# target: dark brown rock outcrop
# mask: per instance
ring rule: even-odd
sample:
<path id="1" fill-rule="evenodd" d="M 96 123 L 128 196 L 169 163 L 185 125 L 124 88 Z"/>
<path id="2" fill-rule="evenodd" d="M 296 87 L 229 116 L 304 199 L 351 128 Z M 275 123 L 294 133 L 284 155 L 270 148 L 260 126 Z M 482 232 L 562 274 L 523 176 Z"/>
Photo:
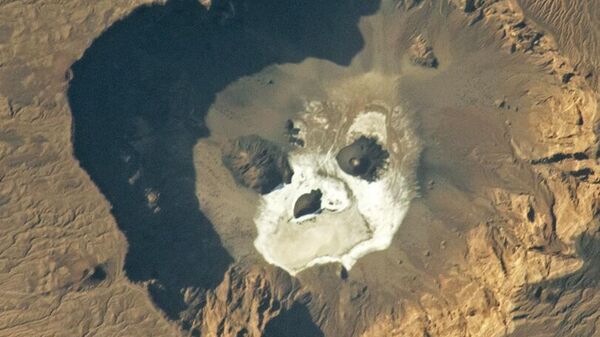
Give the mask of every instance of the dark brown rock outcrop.
<path id="1" fill-rule="evenodd" d="M 269 193 L 281 183 L 290 183 L 293 172 L 287 160 L 287 154 L 277 145 L 256 135 L 242 136 L 235 140 L 232 146 L 223 157 L 223 162 L 238 183 L 244 186 L 252 189 L 259 193 L 264 194 Z"/>

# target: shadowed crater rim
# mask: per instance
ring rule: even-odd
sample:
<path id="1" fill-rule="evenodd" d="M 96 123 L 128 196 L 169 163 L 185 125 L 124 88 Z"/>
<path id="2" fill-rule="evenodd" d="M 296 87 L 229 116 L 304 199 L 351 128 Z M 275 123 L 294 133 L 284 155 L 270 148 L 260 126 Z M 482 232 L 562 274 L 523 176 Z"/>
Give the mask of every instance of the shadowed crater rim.
<path id="1" fill-rule="evenodd" d="M 300 62 L 308 57 L 325 59 L 346 66 L 365 44 L 357 25 L 361 16 L 373 13 L 379 7 L 379 1 L 258 1 L 228 1 L 236 10 L 232 13 L 229 6 L 216 5 L 209 13 L 197 0 L 172 0 L 162 4 L 143 5 L 104 31 L 71 67 L 73 78 L 69 83 L 68 98 L 73 117 L 72 136 L 75 157 L 113 207 L 111 211 L 120 229 L 127 237 L 128 247 L 124 268 L 128 278 L 135 282 L 148 282 L 154 302 L 171 319 L 180 320 L 185 328 L 202 308 L 203 301 L 183 299 L 187 289 L 200 296 L 220 283 L 234 258 L 225 250 L 211 222 L 200 209 L 197 197 L 193 149 L 198 140 L 209 135 L 204 118 L 217 93 L 241 77 L 252 75 L 273 64 Z"/>

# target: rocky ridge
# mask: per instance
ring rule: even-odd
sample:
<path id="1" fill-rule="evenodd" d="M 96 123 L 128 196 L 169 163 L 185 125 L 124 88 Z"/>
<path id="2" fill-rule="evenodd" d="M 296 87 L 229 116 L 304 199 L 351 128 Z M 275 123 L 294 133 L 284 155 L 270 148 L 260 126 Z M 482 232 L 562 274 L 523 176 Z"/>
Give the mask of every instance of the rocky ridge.
<path id="1" fill-rule="evenodd" d="M 596 324 L 581 324 L 583 319 L 590 321 L 599 319 L 589 308 L 598 301 L 591 288 L 597 272 L 589 267 L 589 258 L 597 249 L 600 188 L 598 174 L 598 96 L 591 86 L 586 73 L 580 73 L 559 51 L 554 39 L 540 30 L 526 18 L 516 1 L 503 1 L 454 1 L 455 5 L 464 11 L 469 25 L 479 22 L 496 29 L 507 53 L 523 53 L 529 56 L 532 64 L 542 67 L 556 78 L 556 84 L 532 89 L 528 94 L 536 101 L 536 108 L 528 113 L 528 122 L 538 130 L 534 138 L 526 140 L 515 136 L 512 143 L 517 160 L 531 166 L 542 182 L 539 193 L 533 194 L 491 189 L 488 195 L 501 219 L 482 223 L 468 233 L 467 266 L 457 268 L 452 274 L 439 276 L 439 294 L 424 294 L 417 303 L 406 303 L 401 314 L 384 316 L 364 333 L 362 337 L 389 336 L 507 336 L 532 336 L 529 326 L 536 326 L 536 336 L 570 335 L 593 336 Z M 453 294 L 456 288 L 464 290 Z"/>

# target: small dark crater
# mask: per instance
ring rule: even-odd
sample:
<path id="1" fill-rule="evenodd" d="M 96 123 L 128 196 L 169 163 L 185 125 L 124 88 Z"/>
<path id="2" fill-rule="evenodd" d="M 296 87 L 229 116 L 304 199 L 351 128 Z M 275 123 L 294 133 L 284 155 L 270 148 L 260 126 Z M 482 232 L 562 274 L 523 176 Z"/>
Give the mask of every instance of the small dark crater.
<path id="1" fill-rule="evenodd" d="M 291 182 L 293 172 L 288 162 L 287 155 L 280 147 L 275 144 L 256 135 L 243 136 L 235 140 L 233 144 L 222 158 L 224 164 L 229 170 L 237 182 L 244 187 L 250 188 L 259 193 L 264 194 L 269 193 L 278 186 L 282 184 Z"/>
<path id="2" fill-rule="evenodd" d="M 377 143 L 376 139 L 362 136 L 351 144 L 341 149 L 336 157 L 338 164 L 343 171 L 350 175 L 362 178 L 370 182 L 377 180 L 379 174 L 390 154 Z"/>
<path id="3" fill-rule="evenodd" d="M 320 189 L 316 189 L 311 191 L 310 193 L 306 193 L 300 196 L 297 200 L 294 206 L 294 217 L 297 218 L 302 217 L 302 216 L 319 212 L 321 208 L 321 203 L 322 193 Z"/>

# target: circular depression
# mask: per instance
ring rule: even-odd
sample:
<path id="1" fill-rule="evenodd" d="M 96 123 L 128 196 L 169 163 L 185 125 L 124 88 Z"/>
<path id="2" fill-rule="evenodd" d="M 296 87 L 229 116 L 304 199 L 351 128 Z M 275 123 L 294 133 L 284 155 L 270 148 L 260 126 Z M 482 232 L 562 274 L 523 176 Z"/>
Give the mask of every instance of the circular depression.
<path id="1" fill-rule="evenodd" d="M 239 144 L 240 139 L 260 138 L 265 145 L 262 149 L 257 144 L 249 155 L 247 148 L 234 150 L 237 158 L 248 158 L 234 168 L 227 166 L 232 177 L 246 176 L 245 180 L 235 179 L 235 187 L 225 194 L 254 194 L 254 200 L 238 206 L 252 212 L 252 223 L 256 231 L 253 246 L 267 262 L 279 266 L 293 275 L 313 265 L 336 262 L 349 269 L 362 257 L 371 252 L 383 250 L 389 246 L 405 215 L 416 192 L 415 171 L 420 148 L 410 113 L 397 93 L 397 79 L 377 72 L 355 75 L 344 72 L 340 66 L 316 60 L 309 60 L 303 63 L 280 65 L 264 72 L 284 89 L 277 91 L 243 80 L 234 84 L 222 92 L 207 116 L 208 127 L 213 131 L 214 147 L 220 147 L 225 159 L 232 156 L 224 149 L 231 143 Z M 288 181 L 280 180 L 277 187 L 265 189 L 255 182 L 270 180 L 265 178 L 280 159 L 280 155 L 267 156 L 275 145 L 286 155 L 287 165 L 293 173 Z M 326 69 L 331 78 L 305 92 L 286 89 L 287 85 L 298 88 L 306 88 L 311 77 L 291 76 L 301 74 L 305 69 Z M 251 104 L 234 100 L 242 92 L 253 92 L 259 99 Z M 236 123 L 237 115 L 251 123 Z M 233 111 L 229 116 L 221 111 Z"/>

